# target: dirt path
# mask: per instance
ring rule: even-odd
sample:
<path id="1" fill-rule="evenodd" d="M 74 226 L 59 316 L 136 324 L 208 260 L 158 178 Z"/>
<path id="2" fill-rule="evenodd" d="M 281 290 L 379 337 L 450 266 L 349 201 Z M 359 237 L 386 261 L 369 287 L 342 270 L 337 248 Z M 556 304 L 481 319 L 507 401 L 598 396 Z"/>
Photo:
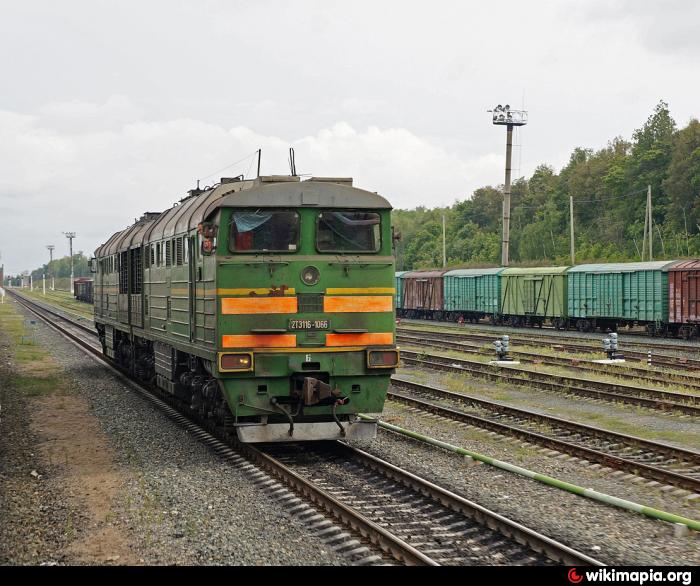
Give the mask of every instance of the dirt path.
<path id="1" fill-rule="evenodd" d="M 37 440 L 36 448 L 43 462 L 56 471 L 58 477 L 63 483 L 66 497 L 88 517 L 85 531 L 69 543 L 66 550 L 69 558 L 81 563 L 98 563 L 115 562 L 129 564 L 139 563 L 139 559 L 130 553 L 128 536 L 118 527 L 112 525 L 112 506 L 124 481 L 122 473 L 114 461 L 114 457 L 98 424 L 84 399 L 69 395 L 37 398 L 31 401 L 31 428 Z"/>
<path id="2" fill-rule="evenodd" d="M 5 307 L 0 314 L 0 503 L 0 563 L 17 564 L 66 563 L 89 564 L 138 564 L 141 560 L 130 548 L 130 539 L 125 529 L 113 523 L 113 509 L 125 480 L 125 473 L 115 462 L 114 455 L 86 400 L 72 393 L 69 380 L 59 365 L 37 346 L 19 344 L 23 320 Z"/>

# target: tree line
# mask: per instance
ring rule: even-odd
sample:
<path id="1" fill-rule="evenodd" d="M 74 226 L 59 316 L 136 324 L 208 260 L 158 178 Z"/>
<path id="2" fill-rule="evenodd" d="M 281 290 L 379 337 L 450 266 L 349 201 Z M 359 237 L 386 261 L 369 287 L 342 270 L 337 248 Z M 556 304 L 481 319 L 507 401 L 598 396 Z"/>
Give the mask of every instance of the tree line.
<path id="1" fill-rule="evenodd" d="M 638 261 L 642 256 L 647 185 L 652 186 L 654 259 L 670 259 L 700 256 L 700 123 L 694 118 L 683 128 L 678 128 L 665 102 L 661 101 L 643 125 L 634 132 L 631 141 L 616 136 L 602 149 L 575 148 L 567 165 L 558 173 L 549 165 L 538 165 L 531 177 L 518 179 L 512 186 L 510 251 L 511 265 L 570 264 L 569 229 L 569 196 L 574 198 L 574 219 L 577 262 Z M 503 185 L 481 187 L 469 198 L 444 208 L 403 210 L 394 210 L 394 225 L 401 238 L 397 245 L 397 269 L 402 270 L 442 266 L 442 219 L 445 215 L 447 260 L 448 267 L 465 266 L 475 267 L 500 265 L 501 256 L 501 224 Z"/>
<path id="2" fill-rule="evenodd" d="M 39 283 L 44 274 L 48 278 L 52 276 L 58 279 L 69 278 L 71 274 L 71 269 L 70 256 L 54 259 L 51 263 L 47 263 L 32 271 L 29 271 L 25 274 L 31 275 L 35 283 Z M 80 251 L 73 255 L 74 273 L 74 277 L 92 277 L 89 266 L 89 258 Z M 13 276 L 5 275 L 5 283 L 9 282 L 13 285 L 18 286 L 21 282 L 22 274 Z"/>
<path id="3" fill-rule="evenodd" d="M 512 186 L 510 253 L 511 265 L 570 264 L 569 239 L 569 198 L 573 197 L 577 263 L 642 260 L 647 185 L 651 185 L 653 204 L 654 259 L 700 257 L 700 122 L 695 118 L 679 130 L 665 102 L 661 101 L 643 125 L 633 133 L 631 141 L 617 136 L 602 149 L 574 148 L 566 165 L 558 174 L 550 165 L 540 164 L 530 177 L 516 180 Z M 468 198 L 443 208 L 419 208 L 393 211 L 394 228 L 402 236 L 396 245 L 397 269 L 402 270 L 442 266 L 442 218 L 445 217 L 447 263 L 449 267 L 466 266 L 474 267 L 499 265 L 501 258 L 501 224 L 503 185 L 480 187 Z M 70 259 L 67 255 L 32 271 L 35 281 L 51 274 L 57 278 L 70 276 Z M 75 277 L 90 276 L 88 257 L 79 251 L 74 257 Z"/>

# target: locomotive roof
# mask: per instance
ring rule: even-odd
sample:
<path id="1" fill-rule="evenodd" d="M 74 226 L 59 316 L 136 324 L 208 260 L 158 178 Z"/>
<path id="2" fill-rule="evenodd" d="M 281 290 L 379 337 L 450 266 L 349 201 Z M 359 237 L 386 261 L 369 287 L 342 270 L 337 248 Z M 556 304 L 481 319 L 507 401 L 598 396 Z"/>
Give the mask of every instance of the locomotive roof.
<path id="1" fill-rule="evenodd" d="M 188 232 L 212 216 L 222 207 L 275 207 L 279 208 L 296 207 L 369 209 L 391 209 L 390 202 L 375 193 L 350 186 L 353 180 L 341 178 L 315 178 L 302 182 L 297 176 L 269 176 L 256 179 L 223 182 L 213 188 L 194 193 L 161 214 L 147 214 L 133 225 L 115 234 L 94 252 L 99 257 L 113 254 L 121 250 L 139 246 L 146 242 L 159 240 Z"/>

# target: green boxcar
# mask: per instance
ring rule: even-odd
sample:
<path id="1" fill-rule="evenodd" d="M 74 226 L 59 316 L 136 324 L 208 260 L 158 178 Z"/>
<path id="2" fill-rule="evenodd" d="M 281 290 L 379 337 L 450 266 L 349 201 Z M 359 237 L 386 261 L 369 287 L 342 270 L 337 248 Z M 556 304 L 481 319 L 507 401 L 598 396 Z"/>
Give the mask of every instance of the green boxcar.
<path id="1" fill-rule="evenodd" d="M 567 317 L 567 283 L 566 274 L 569 267 L 540 267 L 536 268 L 513 268 L 505 269 L 501 274 L 501 299 L 502 313 L 506 322 L 515 325 L 527 324 L 534 325 L 540 325 L 549 319 L 555 327 L 564 327 Z"/>
<path id="2" fill-rule="evenodd" d="M 657 324 L 668 321 L 669 298 L 668 268 L 676 261 L 657 261 L 653 262 L 592 264 L 581 265 L 571 268 L 568 273 L 568 315 L 580 330 L 586 331 L 599 327 L 608 327 L 638 323 Z"/>
<path id="3" fill-rule="evenodd" d="M 459 314 L 466 318 L 477 319 L 488 316 L 496 316 L 500 314 L 501 294 L 501 283 L 500 274 L 506 269 L 498 268 L 468 269 L 461 269 L 450 271 L 444 275 L 444 287 L 445 291 L 444 306 L 445 311 Z"/>
<path id="4" fill-rule="evenodd" d="M 402 300 L 403 286 L 402 275 L 406 274 L 409 271 L 396 271 L 395 274 L 395 291 L 396 289 L 395 298 L 395 307 L 397 310 L 402 308 Z"/>

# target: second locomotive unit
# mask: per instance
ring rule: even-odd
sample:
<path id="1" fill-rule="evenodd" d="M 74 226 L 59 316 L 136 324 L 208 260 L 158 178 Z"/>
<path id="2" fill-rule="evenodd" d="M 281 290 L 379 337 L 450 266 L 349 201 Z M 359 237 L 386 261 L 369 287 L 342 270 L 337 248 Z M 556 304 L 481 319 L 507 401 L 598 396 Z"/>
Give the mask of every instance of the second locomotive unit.
<path id="1" fill-rule="evenodd" d="M 151 382 L 219 425 L 233 427 L 242 442 L 288 441 L 375 437 L 377 421 L 358 417 L 359 413 L 376 414 L 382 411 L 390 378 L 400 359 L 395 345 L 394 284 L 390 204 L 377 194 L 353 187 L 351 179 L 315 178 L 302 182 L 297 176 L 271 176 L 253 180 L 225 179 L 213 188 L 194 190 L 176 206 L 162 213 L 148 213 L 126 230 L 116 233 L 96 251 L 95 321 L 105 354 L 139 379 Z"/>

